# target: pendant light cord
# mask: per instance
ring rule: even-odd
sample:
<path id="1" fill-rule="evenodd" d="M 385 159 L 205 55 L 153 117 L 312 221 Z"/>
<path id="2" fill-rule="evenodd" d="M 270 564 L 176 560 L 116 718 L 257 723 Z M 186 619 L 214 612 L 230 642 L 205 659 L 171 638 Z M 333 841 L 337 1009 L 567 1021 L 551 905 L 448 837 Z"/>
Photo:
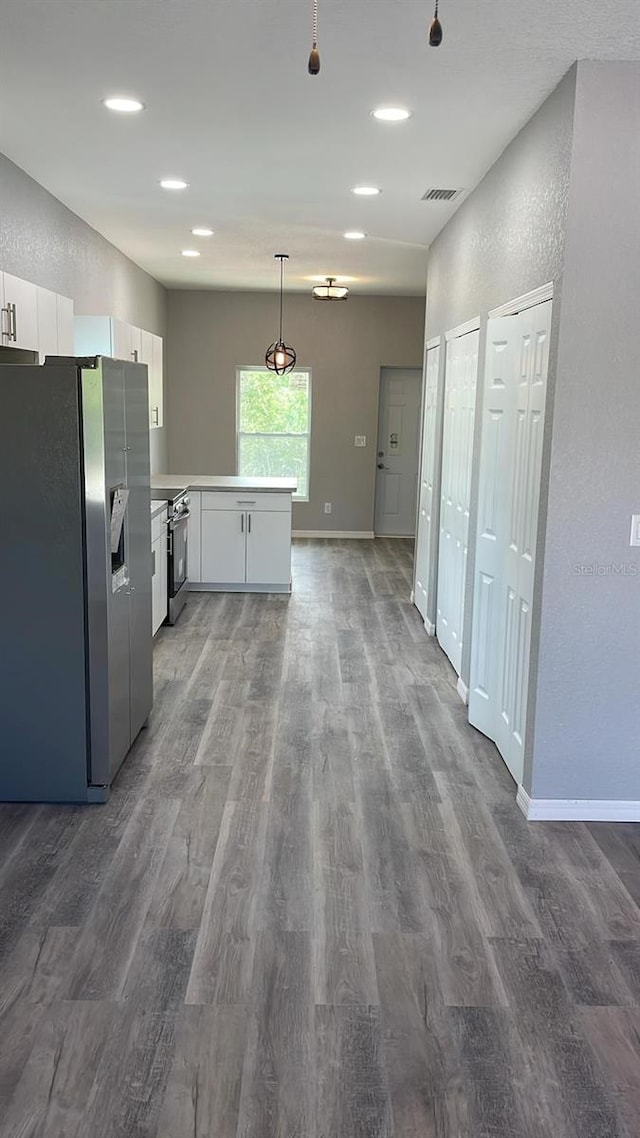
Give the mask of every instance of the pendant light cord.
<path id="1" fill-rule="evenodd" d="M 284 261 L 282 257 L 280 259 L 280 312 L 279 335 L 280 342 L 282 340 L 283 316 L 283 267 Z"/>
<path id="2" fill-rule="evenodd" d="M 318 0 L 313 0 L 312 32 L 313 49 L 317 49 L 318 33 Z"/>

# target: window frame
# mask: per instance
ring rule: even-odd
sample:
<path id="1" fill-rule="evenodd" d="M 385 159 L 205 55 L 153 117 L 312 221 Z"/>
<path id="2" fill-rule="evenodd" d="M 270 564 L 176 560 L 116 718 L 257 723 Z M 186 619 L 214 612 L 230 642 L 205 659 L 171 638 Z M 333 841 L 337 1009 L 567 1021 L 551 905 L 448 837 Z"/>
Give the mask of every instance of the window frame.
<path id="1" fill-rule="evenodd" d="M 293 502 L 310 502 L 311 439 L 312 411 L 312 368 L 301 365 L 296 367 L 291 371 L 306 373 L 308 380 L 307 387 L 308 393 L 307 432 L 248 432 L 240 430 L 241 414 L 241 378 L 243 372 L 268 372 L 267 368 L 263 365 L 236 365 L 236 473 L 240 476 L 240 445 L 242 437 L 251 438 L 307 438 L 306 461 L 306 478 L 307 492 L 306 497 L 297 492 L 292 495 Z"/>

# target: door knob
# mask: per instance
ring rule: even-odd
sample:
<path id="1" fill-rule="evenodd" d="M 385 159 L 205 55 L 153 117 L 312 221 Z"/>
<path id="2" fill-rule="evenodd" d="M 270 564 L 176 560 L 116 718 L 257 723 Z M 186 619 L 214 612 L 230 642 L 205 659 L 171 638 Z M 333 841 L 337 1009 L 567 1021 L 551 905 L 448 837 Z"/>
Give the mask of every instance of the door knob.
<path id="1" fill-rule="evenodd" d="M 388 469 L 384 463 L 378 463 L 377 466 L 379 470 Z"/>
<path id="2" fill-rule="evenodd" d="M 378 453 L 378 457 L 380 458 L 384 457 L 384 453 L 383 451 L 379 451 Z"/>

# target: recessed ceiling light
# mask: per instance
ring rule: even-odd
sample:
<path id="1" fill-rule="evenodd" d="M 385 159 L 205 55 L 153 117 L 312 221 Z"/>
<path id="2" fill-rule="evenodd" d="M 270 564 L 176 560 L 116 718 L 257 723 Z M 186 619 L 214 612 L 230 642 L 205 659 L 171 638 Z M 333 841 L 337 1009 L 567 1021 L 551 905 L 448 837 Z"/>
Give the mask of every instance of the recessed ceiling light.
<path id="1" fill-rule="evenodd" d="M 201 228 L 197 227 L 192 229 L 192 234 L 198 237 L 202 237 L 204 238 L 213 236 L 214 231 L 208 228 Z"/>
<path id="2" fill-rule="evenodd" d="M 361 240 L 365 238 L 366 234 L 361 231 L 348 231 L 343 234 L 345 239 L 354 240 Z"/>
<path id="3" fill-rule="evenodd" d="M 380 107 L 371 112 L 372 116 L 378 120 L 388 122 L 397 122 L 404 121 L 411 117 L 412 112 L 404 108 L 396 107 Z"/>
<path id="4" fill-rule="evenodd" d="M 378 195 L 382 192 L 379 188 L 371 186 L 357 186 L 352 188 L 352 193 L 362 196 L 374 196 Z"/>
<path id="5" fill-rule="evenodd" d="M 188 188 L 188 183 L 181 179 L 168 178 L 161 180 L 160 184 L 163 189 L 170 190 L 182 190 Z"/>
<path id="6" fill-rule="evenodd" d="M 182 251 L 182 256 L 187 257 L 196 258 L 194 257 L 198 257 L 202 254 L 196 250 L 186 249 Z"/>
<path id="7" fill-rule="evenodd" d="M 110 110 L 122 113 L 135 113 L 144 109 L 144 104 L 138 100 L 133 98 L 120 96 L 109 97 L 103 100 L 103 105 Z"/>

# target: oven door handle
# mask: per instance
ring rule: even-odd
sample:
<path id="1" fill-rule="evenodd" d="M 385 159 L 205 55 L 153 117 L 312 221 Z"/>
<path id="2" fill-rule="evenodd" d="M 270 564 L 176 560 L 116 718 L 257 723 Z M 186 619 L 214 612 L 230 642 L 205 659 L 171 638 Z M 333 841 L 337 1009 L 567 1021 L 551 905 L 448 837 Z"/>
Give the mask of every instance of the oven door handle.
<path id="1" fill-rule="evenodd" d="M 176 528 L 178 524 L 182 522 L 187 520 L 191 515 L 191 511 L 186 511 L 178 516 L 180 517 L 169 520 L 169 527 L 170 531 Z"/>

